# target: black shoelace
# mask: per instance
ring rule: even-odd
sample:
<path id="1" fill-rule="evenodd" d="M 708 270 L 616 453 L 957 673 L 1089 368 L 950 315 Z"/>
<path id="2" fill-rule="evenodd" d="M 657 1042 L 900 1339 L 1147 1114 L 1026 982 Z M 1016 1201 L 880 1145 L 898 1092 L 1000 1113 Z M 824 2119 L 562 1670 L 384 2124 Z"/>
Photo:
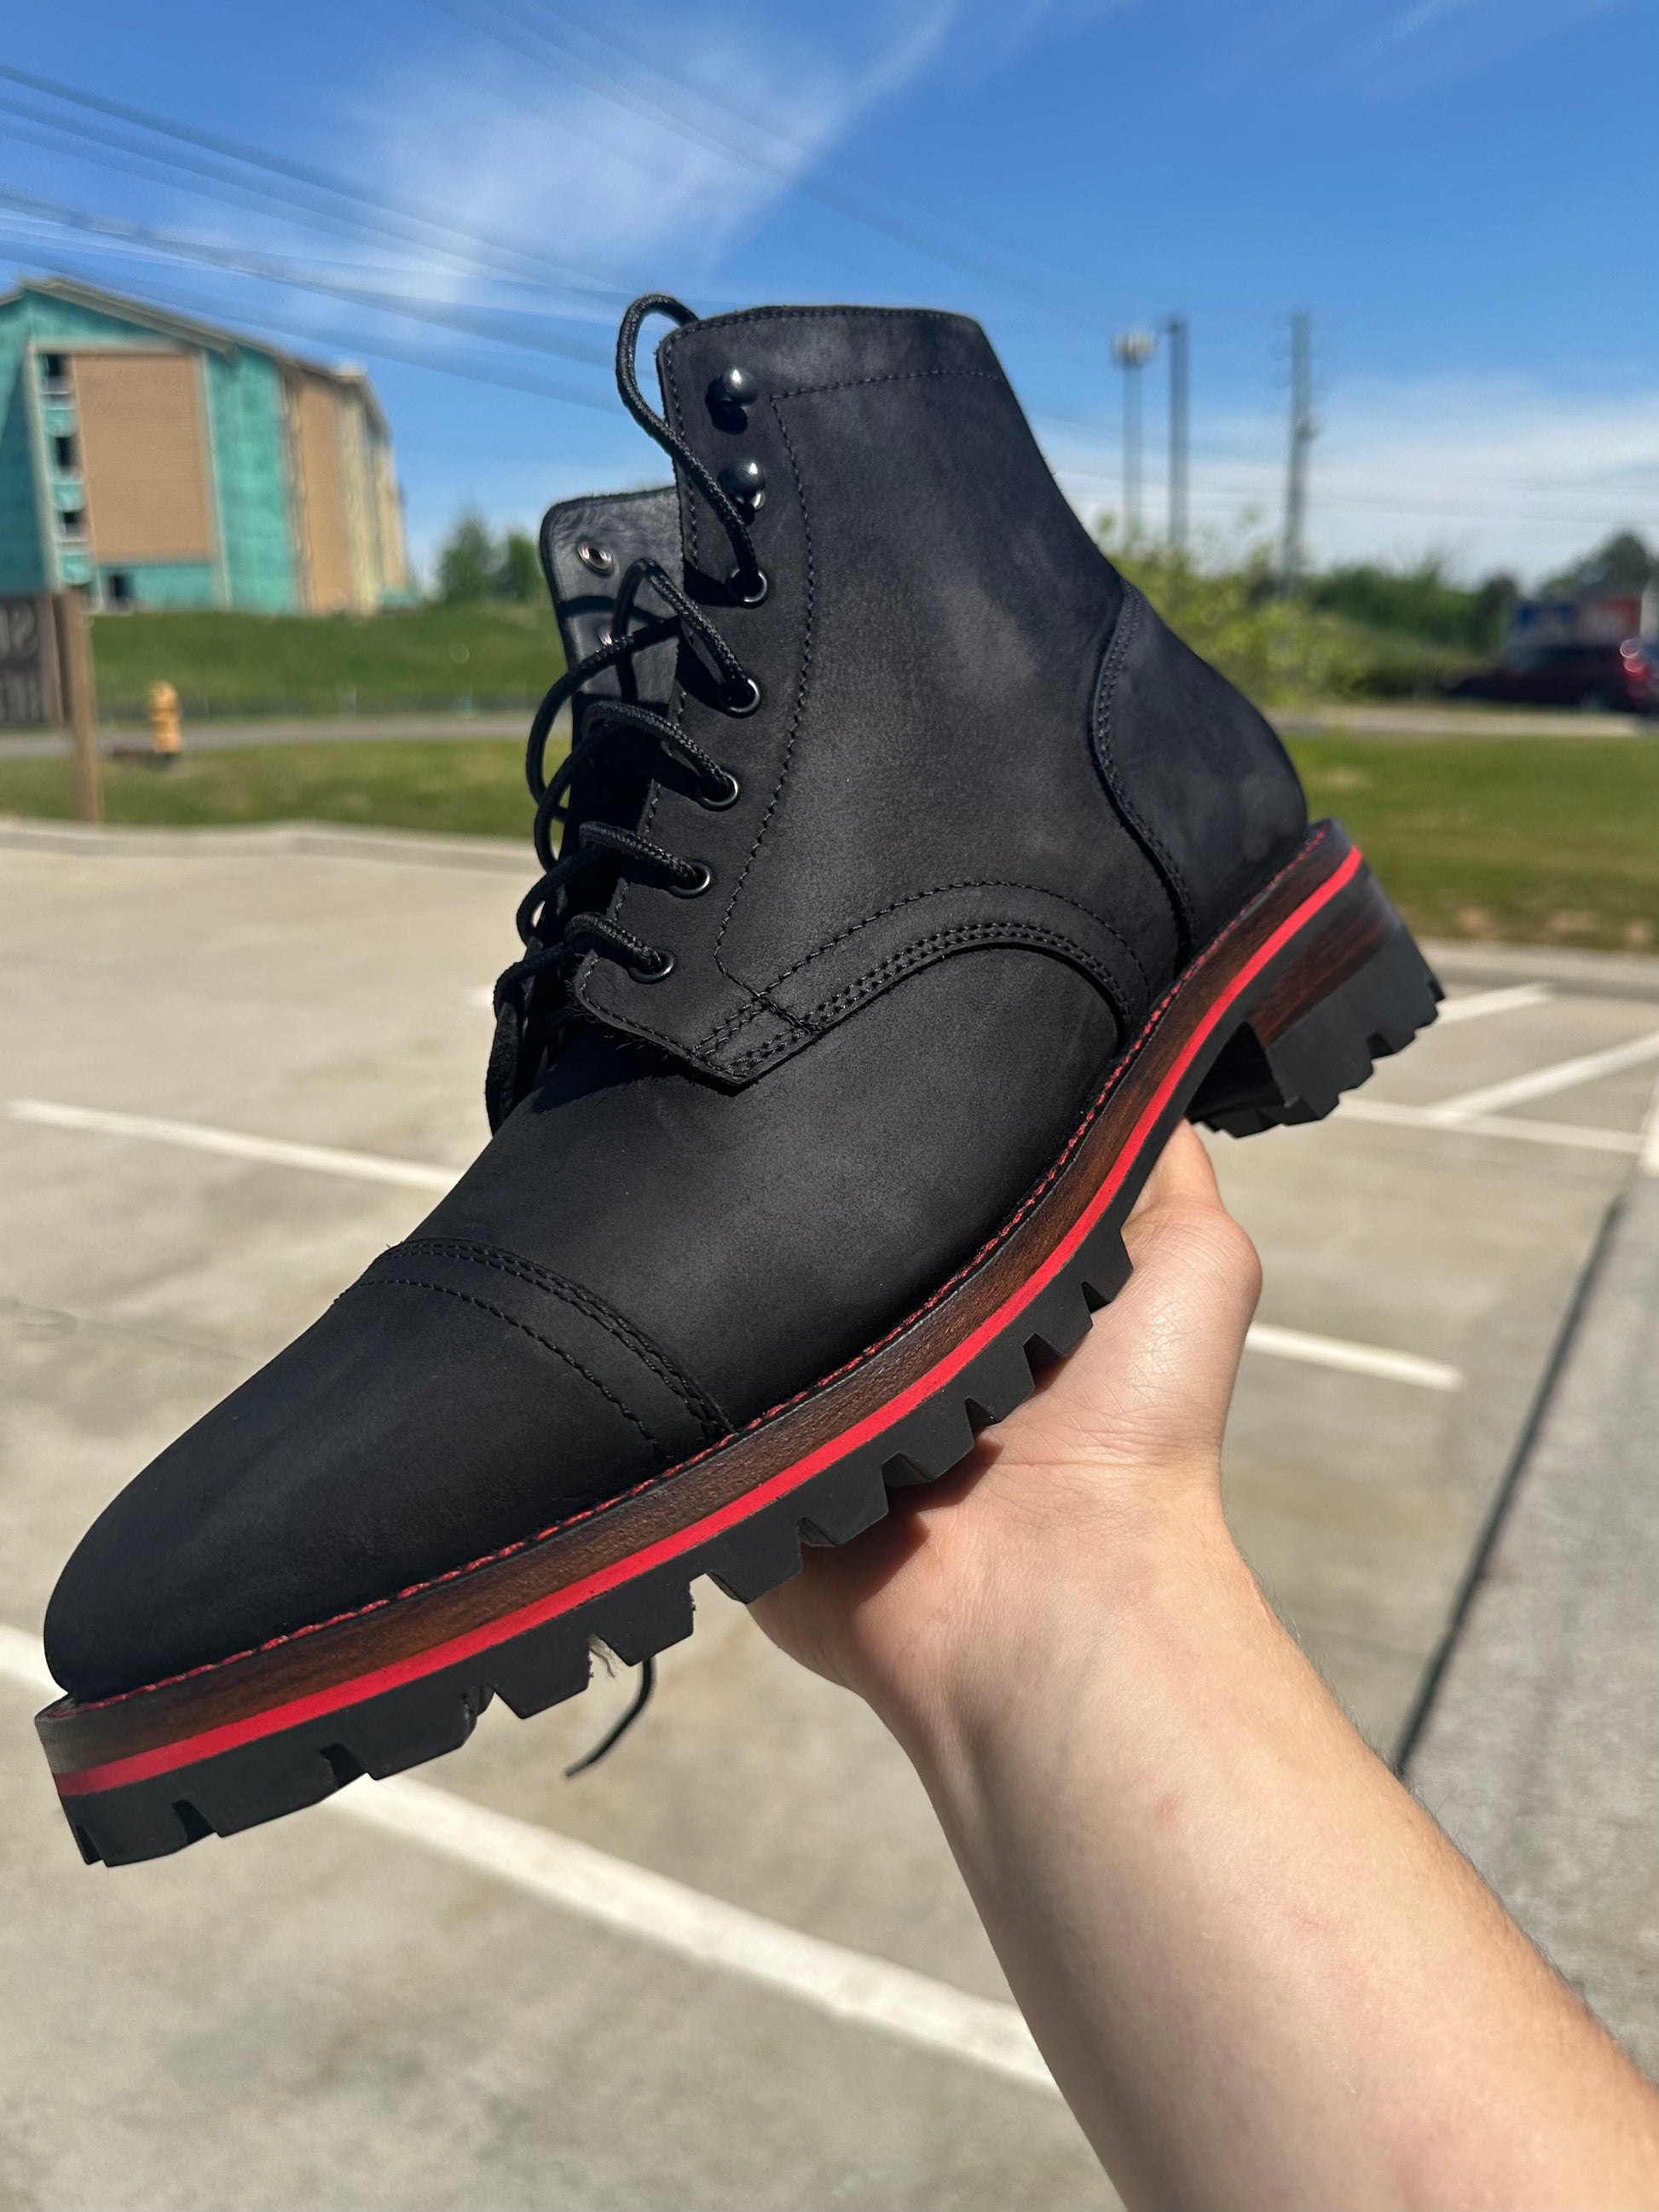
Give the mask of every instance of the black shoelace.
<path id="1" fill-rule="evenodd" d="M 638 702 L 631 667 L 637 653 L 673 637 L 692 647 L 709 669 L 721 708 L 734 717 L 750 714 L 760 705 L 760 689 L 708 617 L 658 562 L 640 559 L 621 577 L 608 641 L 565 672 L 544 696 L 532 721 L 526 753 L 526 781 L 536 806 L 533 843 L 544 872 L 521 902 L 515 921 L 525 953 L 498 978 L 494 994 L 496 1032 L 486 1079 L 486 1101 L 494 1129 L 536 1083 L 559 1032 L 574 1013 L 566 988 L 571 970 L 590 952 L 615 960 L 641 981 L 657 981 L 672 972 L 675 958 L 573 896 L 583 873 L 601 866 L 694 896 L 709 886 L 708 869 L 623 825 L 585 818 L 570 840 L 568 798 L 577 773 L 622 733 L 648 740 L 690 776 L 694 796 L 712 810 L 731 805 L 739 795 L 738 779 L 665 714 Z M 767 586 L 744 514 L 690 446 L 646 401 L 638 385 L 635 359 L 640 330 L 649 315 L 662 314 L 684 325 L 697 318 L 669 295 L 653 294 L 635 301 L 623 315 L 617 340 L 617 380 L 623 404 L 705 498 L 726 533 L 736 563 L 727 584 L 733 605 L 758 605 Z M 623 696 L 586 702 L 581 735 L 550 778 L 545 763 L 547 740 L 560 710 L 593 676 L 616 666 Z M 641 615 L 637 604 L 645 592 L 662 605 L 663 613 Z"/>
<path id="2" fill-rule="evenodd" d="M 720 704 L 732 715 L 748 714 L 760 705 L 760 689 L 708 618 L 659 562 L 641 559 L 620 580 L 607 641 L 566 672 L 548 691 L 533 717 L 526 752 L 526 781 L 536 806 L 533 843 L 544 872 L 519 908 L 515 921 L 525 953 L 499 977 L 495 992 L 496 1032 L 486 1081 L 486 1101 L 494 1129 L 533 1085 L 561 1030 L 574 1015 L 564 986 L 573 968 L 590 951 L 620 961 L 641 980 L 658 980 L 672 970 L 672 952 L 650 945 L 594 908 L 575 906 L 571 893 L 584 872 L 601 865 L 694 896 L 708 887 L 708 869 L 620 823 L 584 819 L 569 843 L 568 798 L 578 772 L 621 732 L 643 737 L 688 771 L 702 804 L 716 810 L 731 805 L 739 795 L 738 779 L 665 715 L 639 702 L 631 667 L 636 654 L 673 637 L 697 648 L 715 675 Z M 707 467 L 641 393 L 635 369 L 635 350 L 643 321 L 659 313 L 684 325 L 697 319 L 668 295 L 648 295 L 630 305 L 619 327 L 616 379 L 623 404 L 639 423 L 672 458 L 710 505 L 729 538 L 736 562 L 728 586 L 735 604 L 757 605 L 768 587 L 744 516 Z M 544 767 L 547 740 L 561 708 L 595 675 L 615 665 L 623 696 L 587 702 L 581 736 L 550 778 Z M 565 1771 L 572 1778 L 602 1759 L 640 1717 L 655 1686 L 654 1661 L 645 1659 L 630 1705 L 594 1747 Z M 637 601 L 648 591 L 667 611 L 639 618 Z"/>

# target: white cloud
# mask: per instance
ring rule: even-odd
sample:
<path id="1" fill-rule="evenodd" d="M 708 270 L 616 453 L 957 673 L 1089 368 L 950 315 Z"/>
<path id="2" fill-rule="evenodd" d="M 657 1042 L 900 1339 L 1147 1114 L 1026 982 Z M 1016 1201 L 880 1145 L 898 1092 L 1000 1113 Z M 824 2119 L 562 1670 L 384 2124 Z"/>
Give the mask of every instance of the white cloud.
<path id="1" fill-rule="evenodd" d="M 1352 64 L 1376 91 L 1389 92 L 1417 89 L 1501 59 L 1505 54 L 1613 9 L 1632 4 L 1632 0 L 1409 0 L 1409 4 L 1394 9 L 1362 42 Z"/>
<path id="2" fill-rule="evenodd" d="M 1309 538 L 1319 561 L 1380 557 L 1407 561 L 1437 551 L 1468 575 L 1502 568 L 1534 579 L 1620 526 L 1659 538 L 1659 387 L 1620 394 L 1576 394 L 1510 379 L 1353 381 L 1326 403 L 1312 457 Z M 1244 415 L 1199 424 L 1192 474 L 1195 526 L 1225 537 L 1276 532 L 1283 511 L 1285 435 L 1281 420 Z M 1046 447 L 1066 489 L 1084 513 L 1121 508 L 1121 454 L 1115 439 L 1044 425 Z M 1149 524 L 1160 526 L 1164 511 L 1162 454 L 1155 436 L 1149 441 L 1146 511 Z"/>
<path id="3" fill-rule="evenodd" d="M 644 68 L 615 53 L 599 85 L 474 43 L 461 67 L 452 52 L 413 64 L 376 99 L 371 167 L 385 190 L 444 209 L 451 220 L 476 231 L 504 234 L 599 271 L 648 278 L 708 268 L 731 239 L 792 186 L 865 111 L 899 90 L 931 61 L 957 15 L 959 0 L 904 6 L 894 3 L 841 17 L 833 44 L 781 34 L 775 23 L 745 28 L 739 11 L 706 4 L 676 6 L 658 35 L 631 17 Z"/>

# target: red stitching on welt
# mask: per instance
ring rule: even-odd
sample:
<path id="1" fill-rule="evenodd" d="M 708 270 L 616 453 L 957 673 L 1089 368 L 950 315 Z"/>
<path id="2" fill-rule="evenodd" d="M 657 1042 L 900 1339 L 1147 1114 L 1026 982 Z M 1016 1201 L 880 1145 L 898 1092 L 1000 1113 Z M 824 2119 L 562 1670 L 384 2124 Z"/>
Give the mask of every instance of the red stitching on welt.
<path id="1" fill-rule="evenodd" d="M 236 1652 L 106 1698 L 75 1705 L 76 1713 L 100 1710 L 230 1667 L 423 1594 L 538 1546 L 677 1477 L 839 1381 L 878 1353 L 946 1297 L 1010 1237 L 1058 1179 L 1169 1006 L 1184 987 L 1286 876 L 1324 842 L 1330 824 L 1322 823 L 1294 857 L 1223 928 L 1157 1003 L 1054 1164 L 997 1232 L 939 1290 L 879 1340 L 832 1371 L 673 1468 L 652 1474 L 614 1497 L 458 1567 Z"/>

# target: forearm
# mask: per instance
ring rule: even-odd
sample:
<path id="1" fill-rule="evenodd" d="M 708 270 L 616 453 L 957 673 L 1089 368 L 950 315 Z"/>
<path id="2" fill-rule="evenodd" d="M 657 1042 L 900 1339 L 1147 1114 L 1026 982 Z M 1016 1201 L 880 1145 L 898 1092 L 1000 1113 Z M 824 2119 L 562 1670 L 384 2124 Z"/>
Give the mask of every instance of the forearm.
<path id="1" fill-rule="evenodd" d="M 1100 1530 L 1060 1546 L 1033 1528 L 1034 1556 L 1005 1562 L 1011 1580 L 1037 1600 L 987 1610 L 965 1666 L 919 1707 L 898 1692 L 884 1709 L 921 1772 L 1012 1984 L 1071 2105 L 1126 2196 L 1145 2203 L 1607 2204 L 1659 2202 L 1659 2101 L 1531 1948 L 1428 1818 L 1364 1745 L 1265 1604 L 1214 1509 L 1185 1485 L 1181 1509 L 1139 1532 Z"/>

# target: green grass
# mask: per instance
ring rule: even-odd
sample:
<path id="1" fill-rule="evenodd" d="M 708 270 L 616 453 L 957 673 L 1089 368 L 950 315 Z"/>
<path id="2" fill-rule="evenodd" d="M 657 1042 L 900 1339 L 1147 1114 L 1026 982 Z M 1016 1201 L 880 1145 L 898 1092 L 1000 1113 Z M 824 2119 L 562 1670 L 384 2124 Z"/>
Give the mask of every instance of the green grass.
<path id="1" fill-rule="evenodd" d="M 1320 736 L 1291 744 L 1315 814 L 1334 814 L 1353 836 L 1413 927 L 1423 934 L 1646 951 L 1659 950 L 1659 743 L 1646 739 L 1546 738 L 1373 740 Z"/>
<path id="2" fill-rule="evenodd" d="M 1297 739 L 1291 744 L 1316 814 L 1334 813 L 1358 840 L 1413 926 L 1425 934 L 1659 951 L 1659 741 L 1577 738 L 1368 740 L 1332 736 Z M 299 819 L 527 838 L 531 814 L 517 744 L 470 739 L 458 742 L 322 744 L 189 755 L 167 771 L 136 761 L 107 763 L 105 793 L 110 821 L 123 823 L 230 823 Z M 69 817 L 74 810 L 68 762 L 0 760 L 0 813 Z"/>
<path id="3" fill-rule="evenodd" d="M 186 755 L 165 769 L 141 759 L 105 761 L 106 817 L 112 823 L 210 825 L 296 820 L 524 838 L 527 848 L 533 809 L 524 782 L 524 746 L 514 741 L 471 739 L 450 742 L 374 741 L 303 744 Z M 73 817 L 75 799 L 67 760 L 0 761 L 0 814 Z"/>
<path id="4" fill-rule="evenodd" d="M 362 617 L 299 617 L 210 611 L 101 616 L 94 620 L 93 636 L 100 715 L 106 722 L 143 721 L 149 684 L 167 680 L 179 692 L 186 721 L 276 714 L 334 715 L 533 704 L 562 670 L 562 656 L 550 611 L 500 601 L 421 606 Z"/>

